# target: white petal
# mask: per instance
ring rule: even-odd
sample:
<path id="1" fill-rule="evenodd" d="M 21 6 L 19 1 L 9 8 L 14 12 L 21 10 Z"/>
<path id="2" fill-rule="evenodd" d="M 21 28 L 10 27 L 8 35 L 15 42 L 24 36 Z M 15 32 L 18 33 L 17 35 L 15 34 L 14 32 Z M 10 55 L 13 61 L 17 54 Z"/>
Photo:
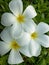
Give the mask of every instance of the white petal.
<path id="1" fill-rule="evenodd" d="M 49 31 L 49 25 L 43 22 L 40 22 L 37 27 L 37 31 L 40 35 L 41 34 L 45 33 Z"/>
<path id="2" fill-rule="evenodd" d="M 13 14 L 9 13 L 4 13 L 2 16 L 1 20 L 1 24 L 5 26 L 9 26 L 15 22 L 15 16 Z"/>
<path id="3" fill-rule="evenodd" d="M 38 38 L 39 40 L 41 45 L 47 48 L 49 47 L 49 36 L 47 35 L 42 35 Z"/>
<path id="4" fill-rule="evenodd" d="M 34 18 L 37 14 L 33 6 L 29 5 L 24 12 L 23 15 L 28 18 Z"/>
<path id="5" fill-rule="evenodd" d="M 30 35 L 26 32 L 23 31 L 21 37 L 20 36 L 17 40 L 18 44 L 22 46 L 27 45 L 30 41 Z"/>
<path id="6" fill-rule="evenodd" d="M 30 45 L 30 52 L 32 56 L 39 56 L 41 51 L 41 46 L 38 44 L 39 43 L 33 40 L 31 40 Z"/>
<path id="7" fill-rule="evenodd" d="M 10 42 L 12 39 L 10 33 L 10 27 L 6 27 L 1 33 L 1 35 L 0 35 L 2 40 L 4 40 L 6 42 Z"/>
<path id="8" fill-rule="evenodd" d="M 16 38 L 20 37 L 21 33 L 22 33 L 22 29 L 21 24 L 17 23 L 15 23 L 11 28 L 11 32 L 10 32 L 12 36 L 12 37 L 16 39 Z"/>
<path id="9" fill-rule="evenodd" d="M 29 42 L 28 45 L 23 46 L 20 50 L 21 53 L 28 57 L 29 57 L 33 56 L 30 54 L 29 47 Z"/>
<path id="10" fill-rule="evenodd" d="M 26 19 L 24 24 L 22 24 L 23 27 L 25 31 L 30 32 L 28 33 L 33 33 L 35 30 L 36 25 L 34 21 L 29 19 Z"/>
<path id="11" fill-rule="evenodd" d="M 9 3 L 9 7 L 10 9 L 14 14 L 15 15 L 21 14 L 23 10 L 23 4 L 21 0 L 13 0 Z"/>
<path id="12" fill-rule="evenodd" d="M 9 53 L 10 47 L 9 49 L 8 43 L 0 41 L 0 54 L 3 55 L 7 53 L 8 51 Z"/>
<path id="13" fill-rule="evenodd" d="M 23 60 L 21 56 L 18 51 L 12 50 L 10 53 L 8 61 L 9 64 L 18 64 L 22 62 L 23 62 Z"/>

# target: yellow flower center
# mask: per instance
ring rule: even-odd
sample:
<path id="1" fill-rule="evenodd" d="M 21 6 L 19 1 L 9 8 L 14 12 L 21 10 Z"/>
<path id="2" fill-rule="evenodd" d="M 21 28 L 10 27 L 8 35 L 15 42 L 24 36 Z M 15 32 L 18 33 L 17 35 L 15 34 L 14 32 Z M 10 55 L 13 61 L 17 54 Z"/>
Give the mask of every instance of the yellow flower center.
<path id="1" fill-rule="evenodd" d="M 36 39 L 38 36 L 39 35 L 35 32 L 31 34 L 31 38 Z"/>
<path id="2" fill-rule="evenodd" d="M 24 22 L 24 16 L 22 15 L 18 15 L 17 19 L 19 22 L 20 23 Z"/>
<path id="3" fill-rule="evenodd" d="M 12 41 L 10 44 L 10 48 L 13 49 L 19 49 L 20 47 L 16 41 Z"/>

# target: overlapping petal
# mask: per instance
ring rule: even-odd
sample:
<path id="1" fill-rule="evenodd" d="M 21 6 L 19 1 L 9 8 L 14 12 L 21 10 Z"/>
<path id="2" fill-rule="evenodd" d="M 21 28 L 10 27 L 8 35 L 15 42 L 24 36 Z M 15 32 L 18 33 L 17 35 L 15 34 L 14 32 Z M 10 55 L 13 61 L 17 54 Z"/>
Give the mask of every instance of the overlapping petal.
<path id="1" fill-rule="evenodd" d="M 28 45 L 24 45 L 20 50 L 21 53 L 28 57 L 32 57 L 31 53 L 30 55 L 29 46 L 29 42 Z"/>
<path id="2" fill-rule="evenodd" d="M 23 31 L 21 36 L 17 39 L 16 39 L 19 45 L 21 46 L 28 45 L 30 41 L 30 35 L 28 33 Z"/>
<path id="3" fill-rule="evenodd" d="M 30 19 L 26 19 L 24 24 L 22 24 L 24 30 L 29 33 L 33 33 L 35 31 L 36 25 L 34 21 Z"/>
<path id="4" fill-rule="evenodd" d="M 15 39 L 20 37 L 22 32 L 22 28 L 21 24 L 17 23 L 16 23 L 11 27 L 11 31 L 10 31 L 13 38 L 15 38 Z"/>

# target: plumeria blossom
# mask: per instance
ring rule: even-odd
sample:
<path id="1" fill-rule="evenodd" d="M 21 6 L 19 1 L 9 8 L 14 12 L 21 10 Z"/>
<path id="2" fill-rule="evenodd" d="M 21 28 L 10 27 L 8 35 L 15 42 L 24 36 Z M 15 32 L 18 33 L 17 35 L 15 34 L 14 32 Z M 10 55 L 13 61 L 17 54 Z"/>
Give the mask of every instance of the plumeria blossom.
<path id="1" fill-rule="evenodd" d="M 28 34 L 24 32 L 24 35 L 22 34 L 21 38 L 14 40 L 16 39 L 13 39 L 9 32 L 10 32 L 9 26 L 8 28 L 5 28 L 1 33 L 1 39 L 4 41 L 0 41 L 0 54 L 3 55 L 9 52 L 10 50 L 10 54 L 8 59 L 8 63 L 11 64 L 18 64 L 22 62 L 23 62 L 23 60 L 20 54 L 20 52 L 26 56 L 29 57 L 31 57 L 31 54 L 29 52 L 29 48 L 28 43 L 27 45 L 28 41 L 29 42 L 29 35 Z M 27 44 L 26 46 L 23 44 Z M 25 41 L 26 39 L 27 41 Z"/>
<path id="2" fill-rule="evenodd" d="M 40 55 L 41 50 L 41 46 L 48 48 L 49 46 L 49 36 L 44 33 L 47 33 L 49 30 L 49 25 L 43 22 L 40 22 L 37 26 L 35 23 L 35 28 L 33 32 L 32 29 L 33 28 L 28 28 L 30 29 L 26 28 L 26 33 L 27 31 L 30 35 L 30 41 L 29 46 L 30 52 L 32 56 L 36 56 Z"/>
<path id="3" fill-rule="evenodd" d="M 27 27 L 28 25 L 28 27 L 32 25 L 33 24 L 34 24 L 33 20 L 31 19 L 34 18 L 37 14 L 33 6 L 31 5 L 30 5 L 26 8 L 24 12 L 23 11 L 23 5 L 22 0 L 13 0 L 9 3 L 9 7 L 12 13 L 5 13 L 2 15 L 1 24 L 5 26 L 8 26 L 12 25 L 11 29 L 12 33 L 11 32 L 12 36 L 16 37 L 19 36 L 20 36 L 22 29 L 22 28 L 25 29 L 25 25 Z M 33 28 L 34 28 L 34 27 L 33 26 Z"/>

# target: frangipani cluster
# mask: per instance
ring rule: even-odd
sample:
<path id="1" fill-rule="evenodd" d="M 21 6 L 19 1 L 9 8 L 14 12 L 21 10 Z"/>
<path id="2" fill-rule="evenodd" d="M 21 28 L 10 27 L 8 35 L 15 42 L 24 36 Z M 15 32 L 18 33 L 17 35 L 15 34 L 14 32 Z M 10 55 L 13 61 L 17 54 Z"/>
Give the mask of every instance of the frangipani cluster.
<path id="1" fill-rule="evenodd" d="M 0 54 L 1 56 L 6 54 L 6 53 L 10 52 L 8 60 L 9 65 L 10 64 L 18 64 L 24 61 L 21 55 L 21 53 L 26 56 L 29 57 L 35 56 L 36 57 L 40 55 L 41 51 L 41 46 L 48 48 L 49 46 L 49 36 L 44 33 L 47 33 L 49 30 L 49 25 L 45 23 L 41 22 L 37 25 L 32 19 L 33 18 L 37 15 L 37 14 L 33 6 L 31 5 L 30 5 L 26 8 L 24 12 L 23 11 L 23 5 L 22 0 L 13 0 L 9 3 L 9 7 L 11 11 L 11 13 L 7 13 L 7 12 L 2 15 L 1 22 L 2 25 L 6 26 L 4 30 L 1 32 L 0 36 L 3 41 L 0 41 Z"/>

